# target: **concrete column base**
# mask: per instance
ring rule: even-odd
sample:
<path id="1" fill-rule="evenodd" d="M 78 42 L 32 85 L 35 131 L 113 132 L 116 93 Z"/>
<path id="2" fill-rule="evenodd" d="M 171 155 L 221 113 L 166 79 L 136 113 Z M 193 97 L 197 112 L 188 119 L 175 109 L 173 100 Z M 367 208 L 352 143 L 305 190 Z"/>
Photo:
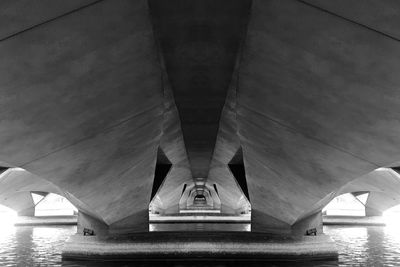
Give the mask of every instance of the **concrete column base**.
<path id="1" fill-rule="evenodd" d="M 318 235 L 323 233 L 323 229 L 322 212 L 318 212 L 316 213 L 311 215 L 295 223 L 292 227 L 292 234 L 295 235 L 305 235 L 313 233 L 315 230 L 315 234 Z"/>
<path id="2" fill-rule="evenodd" d="M 251 232 L 285 235 L 290 236 L 302 236 L 307 235 L 309 231 L 314 232 L 318 235 L 323 233 L 322 217 L 322 213 L 318 212 L 309 216 L 298 221 L 292 225 L 286 223 L 261 212 L 252 209 L 251 220 Z"/>
<path id="3" fill-rule="evenodd" d="M 28 216 L 32 217 L 35 216 L 35 206 L 32 206 L 32 207 L 19 211 L 18 211 L 17 215 L 20 216 Z"/>
<path id="4" fill-rule="evenodd" d="M 108 226 L 102 222 L 94 218 L 93 217 L 82 212 L 78 212 L 78 216 L 77 223 L 78 227 L 77 228 L 77 232 L 79 235 L 83 235 L 85 230 L 86 229 L 93 232 L 92 233 L 92 234 L 97 235 L 104 236 L 108 234 Z"/>
<path id="5" fill-rule="evenodd" d="M 94 236 L 73 235 L 67 242 L 62 253 L 63 260 L 160 260 L 199 259 L 228 259 L 285 261 L 300 260 L 338 260 L 338 253 L 334 243 L 327 235 L 313 236 L 306 236 L 299 238 L 287 238 L 274 237 L 263 234 L 246 232 L 148 232 L 134 234 L 129 236 L 109 237 L 104 239 Z"/>
<path id="6" fill-rule="evenodd" d="M 365 209 L 365 216 L 369 217 L 376 216 L 382 216 L 383 214 L 383 212 L 379 210 L 371 208 L 371 207 L 366 206 Z"/>

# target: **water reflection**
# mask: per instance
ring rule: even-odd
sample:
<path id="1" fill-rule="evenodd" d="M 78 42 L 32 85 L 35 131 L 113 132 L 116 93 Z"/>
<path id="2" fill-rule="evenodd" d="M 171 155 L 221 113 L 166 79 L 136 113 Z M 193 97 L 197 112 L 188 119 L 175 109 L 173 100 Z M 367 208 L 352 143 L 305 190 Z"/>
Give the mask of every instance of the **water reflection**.
<path id="1" fill-rule="evenodd" d="M 70 235 L 76 232 L 76 226 L 54 227 L 29 227 L 31 226 L 16 227 L 12 226 L 7 228 L 7 231 L 0 231 L 0 266 L 61 266 L 61 252 L 63 244 Z"/>
<path id="2" fill-rule="evenodd" d="M 375 226 L 361 227 L 325 226 L 324 230 L 337 244 L 339 252 L 339 266 L 399 266 L 400 256 L 400 240 L 398 236 L 399 230 L 388 227 Z"/>

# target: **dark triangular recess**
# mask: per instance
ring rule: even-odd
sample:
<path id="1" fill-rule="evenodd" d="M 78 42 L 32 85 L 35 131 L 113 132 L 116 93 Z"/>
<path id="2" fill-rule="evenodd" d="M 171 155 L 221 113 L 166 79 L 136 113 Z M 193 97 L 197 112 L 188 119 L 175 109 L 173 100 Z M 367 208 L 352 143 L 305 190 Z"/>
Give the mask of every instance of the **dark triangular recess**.
<path id="1" fill-rule="evenodd" d="M 46 197 L 49 193 L 48 192 L 38 191 L 32 191 L 30 192 L 44 197 Z"/>
<path id="2" fill-rule="evenodd" d="M 370 192 L 368 191 L 358 191 L 356 192 L 352 192 L 351 194 L 355 197 L 368 193 Z"/>
<path id="3" fill-rule="evenodd" d="M 154 179 L 151 196 L 151 200 L 152 200 L 162 184 L 167 175 L 170 170 L 172 165 L 170 161 L 168 159 L 163 151 L 159 148 L 157 152 L 157 158 L 155 170 Z"/>
<path id="4" fill-rule="evenodd" d="M 215 184 L 213 184 L 214 189 L 217 195 L 219 196 L 219 191 L 218 193 L 217 185 Z"/>
<path id="5" fill-rule="evenodd" d="M 182 191 L 181 196 L 183 195 L 186 189 L 187 185 L 188 184 L 184 184 Z"/>
<path id="6" fill-rule="evenodd" d="M 242 148 L 239 148 L 238 150 L 232 159 L 228 164 L 228 166 L 230 170 L 235 178 L 238 184 L 249 201 L 250 201 L 247 184 L 246 177 L 245 168 L 243 158 Z"/>

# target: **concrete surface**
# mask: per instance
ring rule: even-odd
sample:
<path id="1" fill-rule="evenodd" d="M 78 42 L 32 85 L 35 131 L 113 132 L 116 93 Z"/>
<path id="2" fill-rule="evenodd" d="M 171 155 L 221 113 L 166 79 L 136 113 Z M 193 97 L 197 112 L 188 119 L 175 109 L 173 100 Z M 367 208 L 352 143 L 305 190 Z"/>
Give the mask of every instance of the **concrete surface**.
<path id="1" fill-rule="evenodd" d="M 181 232 L 178 234 L 174 232 L 152 232 L 143 234 L 137 234 L 121 239 L 115 239 L 111 238 L 104 240 L 93 237 L 78 235 L 71 236 L 64 247 L 62 255 L 64 260 L 83 259 L 111 260 L 116 259 L 132 260 L 145 259 L 149 260 L 160 259 L 166 260 L 171 259 L 216 259 L 214 258 L 222 259 L 226 258 L 230 259 L 275 260 L 305 260 L 328 259 L 337 260 L 338 256 L 334 242 L 327 236 L 309 236 L 296 240 L 289 238 L 276 238 L 265 235 L 258 235 L 241 232 L 222 232 L 218 233 L 214 232 Z"/>
<path id="2" fill-rule="evenodd" d="M 222 213 L 239 214 L 252 210 L 252 231 L 301 235 L 309 228 L 320 228 L 322 223 L 319 211 L 332 199 L 356 179 L 384 166 L 395 167 L 400 160 L 397 147 L 400 142 L 399 108 L 400 62 L 399 29 L 398 25 L 400 5 L 397 1 L 325 1 L 260 0 L 246 1 L 181 1 L 137 0 L 49 2 L 31 3 L 20 0 L 0 2 L 0 16 L 6 26 L 0 32 L 0 163 L 5 167 L 20 167 L 46 182 L 36 188 L 42 192 L 48 183 L 67 197 L 80 211 L 80 229 L 90 225 L 105 234 L 148 231 L 149 209 L 160 214 L 178 213 L 185 185 L 195 188 L 197 193 L 216 187 Z M 397 194 L 380 187 L 379 180 L 370 180 L 371 197 L 367 205 L 372 215 L 397 202 Z M 160 149 L 172 165 L 152 198 L 153 184 Z M 32 182 L 15 183 L 7 179 L 10 190 L 21 191 Z M 231 163 L 242 165 L 244 177 L 236 177 L 229 167 Z M 356 192 L 364 189 L 362 183 L 355 183 L 346 189 Z M 18 193 L 10 203 L 26 197 L 26 193 Z M 396 187 L 395 181 L 387 181 L 385 188 Z"/>

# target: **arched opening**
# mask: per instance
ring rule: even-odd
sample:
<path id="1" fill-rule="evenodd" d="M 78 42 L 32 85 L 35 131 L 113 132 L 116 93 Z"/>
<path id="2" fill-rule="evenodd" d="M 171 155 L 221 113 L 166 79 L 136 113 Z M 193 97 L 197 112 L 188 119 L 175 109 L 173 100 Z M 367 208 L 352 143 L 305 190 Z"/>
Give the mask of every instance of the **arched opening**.
<path id="1" fill-rule="evenodd" d="M 76 207 L 69 202 L 66 198 L 57 194 L 52 193 L 48 193 L 44 194 L 43 193 L 31 192 L 32 198 L 34 202 L 35 206 L 35 211 L 34 215 L 39 217 L 42 216 L 65 216 L 76 215 L 78 211 Z"/>
<path id="2" fill-rule="evenodd" d="M 367 201 L 369 193 L 367 192 L 357 192 L 355 193 L 347 193 L 336 197 L 332 200 L 324 207 L 322 211 L 324 215 L 333 216 L 365 216 L 366 214 L 365 209 L 365 205 Z"/>
<path id="3" fill-rule="evenodd" d="M 207 204 L 206 201 L 206 197 L 203 195 L 196 195 L 194 199 L 194 205 L 197 206 L 205 206 Z"/>

